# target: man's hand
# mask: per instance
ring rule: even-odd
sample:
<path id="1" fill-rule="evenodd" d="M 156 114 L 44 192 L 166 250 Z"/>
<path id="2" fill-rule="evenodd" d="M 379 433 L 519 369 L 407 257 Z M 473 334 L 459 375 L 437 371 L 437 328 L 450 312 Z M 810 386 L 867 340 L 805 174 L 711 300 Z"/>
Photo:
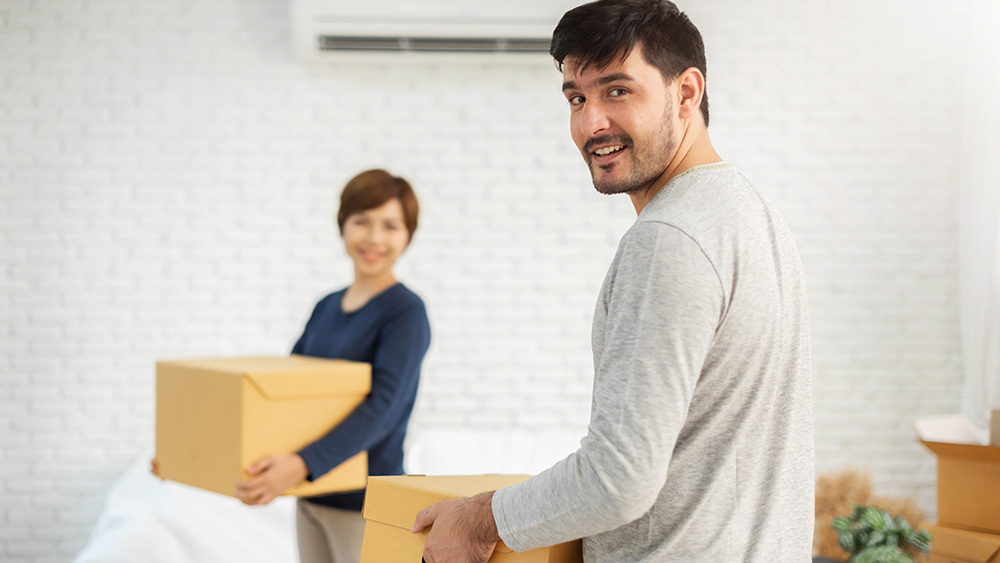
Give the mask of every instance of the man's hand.
<path id="1" fill-rule="evenodd" d="M 425 541 L 424 556 L 425 563 L 486 563 L 492 554 L 497 543 L 500 539 L 492 510 L 493 491 L 470 497 L 466 497 L 440 502 L 420 512 L 410 532 L 417 534 L 433 524 Z"/>
<path id="2" fill-rule="evenodd" d="M 301 457 L 296 454 L 280 454 L 267 457 L 250 466 L 247 471 L 252 477 L 245 481 L 235 480 L 235 496 L 244 503 L 248 505 L 260 505 L 267 504 L 287 490 L 303 482 L 308 474 L 308 469 Z"/>

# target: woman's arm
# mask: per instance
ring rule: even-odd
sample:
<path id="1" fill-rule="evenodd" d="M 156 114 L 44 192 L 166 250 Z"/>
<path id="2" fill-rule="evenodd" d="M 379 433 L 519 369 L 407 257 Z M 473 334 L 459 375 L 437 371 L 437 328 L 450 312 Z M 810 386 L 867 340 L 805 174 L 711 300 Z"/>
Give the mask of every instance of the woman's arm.
<path id="1" fill-rule="evenodd" d="M 309 470 L 308 479 L 314 480 L 360 452 L 369 449 L 387 436 L 410 411 L 416 392 L 421 364 L 430 342 L 430 329 L 424 307 L 419 303 L 409 307 L 388 321 L 380 333 L 372 365 L 372 389 L 367 399 L 344 420 L 324 436 L 298 452 Z"/>

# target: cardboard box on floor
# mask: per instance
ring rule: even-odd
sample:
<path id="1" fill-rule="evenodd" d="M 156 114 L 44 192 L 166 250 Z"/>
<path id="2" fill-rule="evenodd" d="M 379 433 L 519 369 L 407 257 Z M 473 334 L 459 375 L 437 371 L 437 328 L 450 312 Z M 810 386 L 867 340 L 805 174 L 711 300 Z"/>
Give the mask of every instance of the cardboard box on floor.
<path id="1" fill-rule="evenodd" d="M 363 514 L 366 522 L 361 561 L 365 563 L 421 563 L 426 532 L 419 534 L 409 533 L 419 511 L 435 503 L 457 497 L 470 496 L 516 484 L 530 477 L 526 475 L 473 475 L 469 476 L 397 476 L 369 478 Z M 524 552 L 513 552 L 500 541 L 489 563 L 582 563 L 582 542 L 577 540 L 553 546 Z"/>
<path id="2" fill-rule="evenodd" d="M 1000 534 L 1000 446 L 1000 431 L 994 430 L 986 441 L 964 416 L 958 415 L 921 419 L 915 424 L 923 444 L 937 456 L 938 522 L 940 526 L 996 534 Z M 993 411 L 991 427 L 997 429 L 1000 424 L 1000 411 Z"/>
<path id="3" fill-rule="evenodd" d="M 248 477 L 244 469 L 267 455 L 295 452 L 325 434 L 363 402 L 370 389 L 371 369 L 370 364 L 299 356 L 219 358 L 157 362 L 156 403 L 156 453 L 161 477 L 225 495 L 233 496 L 235 479 Z M 287 495 L 308 496 L 331 492 L 363 489 L 367 478 L 367 454 L 362 452 L 313 482 L 308 482 L 287 491 Z"/>
<path id="4" fill-rule="evenodd" d="M 932 548 L 929 558 L 930 563 L 1000 563 L 1000 535 L 988 534 L 952 528 L 939 525 L 931 525 L 926 527 L 933 537 Z"/>

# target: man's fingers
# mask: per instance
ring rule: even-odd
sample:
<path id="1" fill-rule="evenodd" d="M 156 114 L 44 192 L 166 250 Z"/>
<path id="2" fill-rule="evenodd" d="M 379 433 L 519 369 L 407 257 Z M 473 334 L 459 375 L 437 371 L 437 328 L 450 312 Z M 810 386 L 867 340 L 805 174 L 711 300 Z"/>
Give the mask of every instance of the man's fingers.
<path id="1" fill-rule="evenodd" d="M 411 533 L 419 533 L 425 529 L 433 523 L 437 516 L 437 504 L 436 504 L 418 513 L 413 526 L 411 528 Z"/>

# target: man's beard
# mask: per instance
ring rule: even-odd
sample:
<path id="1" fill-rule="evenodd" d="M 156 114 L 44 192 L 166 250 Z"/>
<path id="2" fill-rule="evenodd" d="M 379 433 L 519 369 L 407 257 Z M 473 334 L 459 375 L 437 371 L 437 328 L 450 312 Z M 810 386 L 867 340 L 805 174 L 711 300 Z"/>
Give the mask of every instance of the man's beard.
<path id="1" fill-rule="evenodd" d="M 608 135 L 592 138 L 585 144 L 583 153 L 591 173 L 595 189 L 600 193 L 608 195 L 633 192 L 647 188 L 665 171 L 676 149 L 673 139 L 674 133 L 672 124 L 668 119 L 670 107 L 664 113 L 664 120 L 659 131 L 651 135 L 650 142 L 641 150 L 637 148 L 631 136 L 626 134 Z M 629 152 L 625 157 L 631 159 L 632 168 L 626 176 L 615 180 L 605 177 L 599 179 L 597 168 L 593 162 L 592 147 L 601 144 L 608 145 L 615 144 L 624 146 Z M 623 166 L 623 162 L 616 161 L 609 166 L 616 167 Z"/>

